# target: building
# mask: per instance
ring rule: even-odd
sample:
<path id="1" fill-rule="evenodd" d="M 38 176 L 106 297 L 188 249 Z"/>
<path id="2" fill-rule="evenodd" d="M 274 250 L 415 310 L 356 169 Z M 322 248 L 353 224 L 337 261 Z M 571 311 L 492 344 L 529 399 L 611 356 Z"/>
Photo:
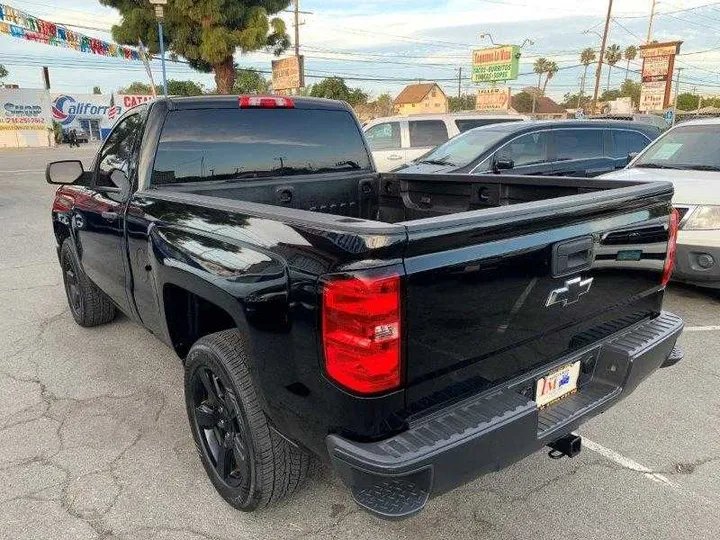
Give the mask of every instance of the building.
<path id="1" fill-rule="evenodd" d="M 0 88 L 0 148 L 47 147 L 54 145 L 53 128 L 51 118 L 51 100 L 49 94 L 43 90 Z"/>
<path id="2" fill-rule="evenodd" d="M 427 113 L 444 113 L 448 112 L 448 100 L 446 95 L 437 83 L 423 83 L 406 86 L 402 91 L 395 99 L 393 103 L 395 114 L 404 115 Z"/>
<path id="3" fill-rule="evenodd" d="M 568 118 L 568 114 L 565 108 L 564 108 L 547 96 L 536 96 L 534 118 L 538 120 L 549 120 L 564 119 Z M 511 97 L 512 109 L 517 112 L 522 111 L 523 114 L 533 114 L 529 111 L 525 111 L 524 104 L 520 102 L 520 98 L 516 95 Z"/>

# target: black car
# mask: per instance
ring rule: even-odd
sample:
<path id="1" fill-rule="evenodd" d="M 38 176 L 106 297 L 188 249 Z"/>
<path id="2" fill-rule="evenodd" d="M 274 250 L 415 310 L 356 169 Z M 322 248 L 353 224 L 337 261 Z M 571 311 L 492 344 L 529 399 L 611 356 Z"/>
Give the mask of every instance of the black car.
<path id="1" fill-rule="evenodd" d="M 662 132 L 659 127 L 649 124 L 627 121 L 561 121 L 524 122 L 489 125 L 470 130 L 441 145 L 398 171 L 404 173 L 461 173 L 478 174 L 495 173 L 500 174 L 593 177 L 627 166 L 629 155 L 642 150 Z"/>

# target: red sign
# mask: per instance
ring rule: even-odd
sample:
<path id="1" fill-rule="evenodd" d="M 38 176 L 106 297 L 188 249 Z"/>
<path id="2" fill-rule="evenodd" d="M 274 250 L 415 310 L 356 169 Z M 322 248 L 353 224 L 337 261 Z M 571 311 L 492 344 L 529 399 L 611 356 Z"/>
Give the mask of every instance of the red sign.
<path id="1" fill-rule="evenodd" d="M 123 95 L 117 97 L 122 97 L 123 103 L 124 108 L 131 108 L 146 102 L 151 101 L 156 98 L 151 95 Z"/>

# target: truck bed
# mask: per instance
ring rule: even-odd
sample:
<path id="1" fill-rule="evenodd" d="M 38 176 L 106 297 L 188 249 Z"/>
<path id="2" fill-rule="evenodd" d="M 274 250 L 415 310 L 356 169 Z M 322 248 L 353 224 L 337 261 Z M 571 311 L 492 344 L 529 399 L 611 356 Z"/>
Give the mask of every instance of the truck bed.
<path id="1" fill-rule="evenodd" d="M 185 193 L 282 207 L 392 224 L 434 217 L 593 193 L 636 185 L 631 182 L 621 182 L 605 180 L 552 177 L 447 174 L 442 175 L 389 174 L 353 175 L 342 174 L 310 176 L 299 178 L 268 178 L 256 180 L 226 181 L 209 181 L 201 183 L 171 184 L 159 188 L 164 192 Z"/>

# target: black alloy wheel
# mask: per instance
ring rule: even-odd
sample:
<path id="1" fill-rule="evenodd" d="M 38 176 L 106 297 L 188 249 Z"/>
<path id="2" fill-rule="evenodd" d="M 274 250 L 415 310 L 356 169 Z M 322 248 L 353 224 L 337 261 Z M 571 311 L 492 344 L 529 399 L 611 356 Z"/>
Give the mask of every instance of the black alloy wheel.
<path id="1" fill-rule="evenodd" d="M 195 371 L 191 379 L 192 399 L 192 417 L 206 457 L 212 464 L 219 479 L 230 488 L 250 487 L 251 482 L 251 445 L 247 444 L 247 432 L 238 401 L 229 384 L 225 384 L 219 375 L 206 365 Z"/>
<path id="2" fill-rule="evenodd" d="M 74 316 L 78 317 L 83 312 L 83 302 L 80 288 L 81 286 L 78 271 L 72 258 L 64 258 L 62 270 L 65 289 L 69 304 Z"/>

